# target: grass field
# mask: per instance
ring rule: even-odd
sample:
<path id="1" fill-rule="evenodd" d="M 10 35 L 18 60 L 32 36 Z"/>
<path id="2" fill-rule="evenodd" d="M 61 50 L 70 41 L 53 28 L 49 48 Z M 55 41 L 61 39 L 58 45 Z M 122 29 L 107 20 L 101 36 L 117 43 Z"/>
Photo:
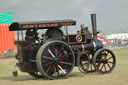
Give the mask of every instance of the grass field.
<path id="1" fill-rule="evenodd" d="M 22 72 L 18 71 L 18 77 L 13 77 L 12 74 L 13 69 L 14 71 L 14 66 L 16 62 L 17 61 L 13 58 L 8 58 L 0 59 L 0 85 L 128 85 L 128 48 L 122 48 L 120 49 L 114 49 L 113 51 L 116 55 L 117 63 L 115 68 L 113 72 L 109 74 L 101 75 L 102 74 L 92 73 L 84 74 L 80 73 L 77 67 L 74 68 L 73 71 L 67 79 L 55 80 L 40 79 L 36 79 L 30 76 L 26 73 L 20 73 Z"/>

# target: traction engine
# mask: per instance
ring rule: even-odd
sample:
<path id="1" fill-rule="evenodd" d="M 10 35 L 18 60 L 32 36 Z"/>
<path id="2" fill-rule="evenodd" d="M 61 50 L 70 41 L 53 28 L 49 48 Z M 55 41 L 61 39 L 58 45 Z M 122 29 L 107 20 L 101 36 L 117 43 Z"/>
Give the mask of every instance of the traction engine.
<path id="1" fill-rule="evenodd" d="M 114 53 L 110 50 L 104 47 L 102 43 L 97 37 L 98 31 L 97 33 L 96 18 L 96 14 L 91 14 L 92 28 L 92 33 L 87 29 L 89 28 L 82 25 L 79 31 L 78 30 L 76 34 L 68 34 L 68 28 L 66 27 L 76 25 L 76 21 L 74 20 L 69 19 L 65 20 L 43 21 L 35 22 L 34 21 L 30 22 L 15 22 L 10 25 L 9 30 L 12 31 L 17 31 L 17 40 L 14 42 L 17 47 L 17 52 L 16 59 L 18 60 L 18 64 L 17 62 L 16 65 L 22 72 L 26 72 L 30 75 L 34 77 L 39 78 L 46 77 L 50 79 L 61 79 L 69 76 L 69 75 L 73 69 L 73 67 L 77 66 L 79 68 L 80 72 L 85 73 L 94 72 L 96 71 L 102 74 L 108 73 L 112 72 L 114 68 L 116 63 L 116 59 Z M 39 32 L 43 32 L 40 35 Z M 46 31 L 41 31 L 44 30 Z"/>

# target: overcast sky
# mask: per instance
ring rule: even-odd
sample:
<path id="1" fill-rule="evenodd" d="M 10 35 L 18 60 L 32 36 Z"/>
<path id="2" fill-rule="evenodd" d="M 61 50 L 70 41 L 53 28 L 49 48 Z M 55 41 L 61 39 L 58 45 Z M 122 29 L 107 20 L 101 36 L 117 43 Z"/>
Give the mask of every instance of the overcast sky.
<path id="1" fill-rule="evenodd" d="M 103 30 L 103 32 L 107 32 L 109 31 L 113 32 L 119 29 L 123 30 L 124 31 L 128 31 L 127 28 L 128 30 L 128 0 L 0 0 L 0 13 L 4 13 L 8 11 L 13 11 L 15 14 L 13 16 L 14 21 L 38 21 L 49 20 L 68 19 L 73 19 L 77 21 L 77 25 L 71 29 L 72 32 L 76 32 L 79 28 L 81 24 L 84 24 L 89 27 L 90 31 L 91 29 L 90 13 L 95 13 L 97 14 L 97 18 L 98 30 Z"/>

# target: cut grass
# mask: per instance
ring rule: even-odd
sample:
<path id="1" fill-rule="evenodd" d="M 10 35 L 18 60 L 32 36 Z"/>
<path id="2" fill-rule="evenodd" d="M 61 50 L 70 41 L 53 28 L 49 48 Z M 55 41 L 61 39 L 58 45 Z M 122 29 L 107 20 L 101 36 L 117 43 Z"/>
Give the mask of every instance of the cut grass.
<path id="1" fill-rule="evenodd" d="M 0 74 L 7 73 L 15 69 L 14 68 L 14 67 L 16 63 L 16 59 L 15 61 L 14 57 L 10 57 L 12 58 L 4 58 L 0 59 Z"/>
<path id="2" fill-rule="evenodd" d="M 109 74 L 101 75 L 97 74 L 96 72 L 94 73 L 83 74 L 81 73 L 80 72 L 76 66 L 73 71 L 67 79 L 55 80 L 49 80 L 42 78 L 44 79 L 36 79 L 32 77 L 25 73 L 23 73 L 19 71 L 17 72 L 19 72 L 19 76 L 17 77 L 13 77 L 11 73 L 14 69 L 14 66 L 16 62 L 17 61 L 13 58 L 0 59 L 0 85 L 5 85 L 3 84 L 8 85 L 127 85 L 128 83 L 128 48 L 123 48 L 119 49 L 113 49 L 114 54 L 115 53 L 117 61 L 117 64 L 113 72 Z"/>
<path id="3" fill-rule="evenodd" d="M 113 50 L 116 56 L 117 60 L 120 60 L 118 61 L 122 60 L 126 60 L 127 62 L 128 58 L 128 48 L 119 48 L 121 49 L 117 49 Z"/>

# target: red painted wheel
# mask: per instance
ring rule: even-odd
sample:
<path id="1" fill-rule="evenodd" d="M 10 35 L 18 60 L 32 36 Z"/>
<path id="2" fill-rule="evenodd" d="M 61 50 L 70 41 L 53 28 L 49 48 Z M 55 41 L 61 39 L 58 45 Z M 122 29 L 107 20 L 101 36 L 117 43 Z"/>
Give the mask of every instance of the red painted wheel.
<path id="1" fill-rule="evenodd" d="M 59 79 L 64 78 L 68 76 L 72 70 L 74 66 L 75 60 L 73 52 L 71 48 L 65 43 L 64 42 L 55 40 L 56 41 L 50 41 L 44 44 L 39 50 L 37 54 L 36 61 L 38 70 L 46 77 L 50 79 Z"/>
<path id="2" fill-rule="evenodd" d="M 105 37 L 101 35 L 97 35 L 98 38 L 105 39 L 103 40 L 107 43 L 102 43 L 105 45 L 103 46 L 108 46 L 108 39 Z"/>

